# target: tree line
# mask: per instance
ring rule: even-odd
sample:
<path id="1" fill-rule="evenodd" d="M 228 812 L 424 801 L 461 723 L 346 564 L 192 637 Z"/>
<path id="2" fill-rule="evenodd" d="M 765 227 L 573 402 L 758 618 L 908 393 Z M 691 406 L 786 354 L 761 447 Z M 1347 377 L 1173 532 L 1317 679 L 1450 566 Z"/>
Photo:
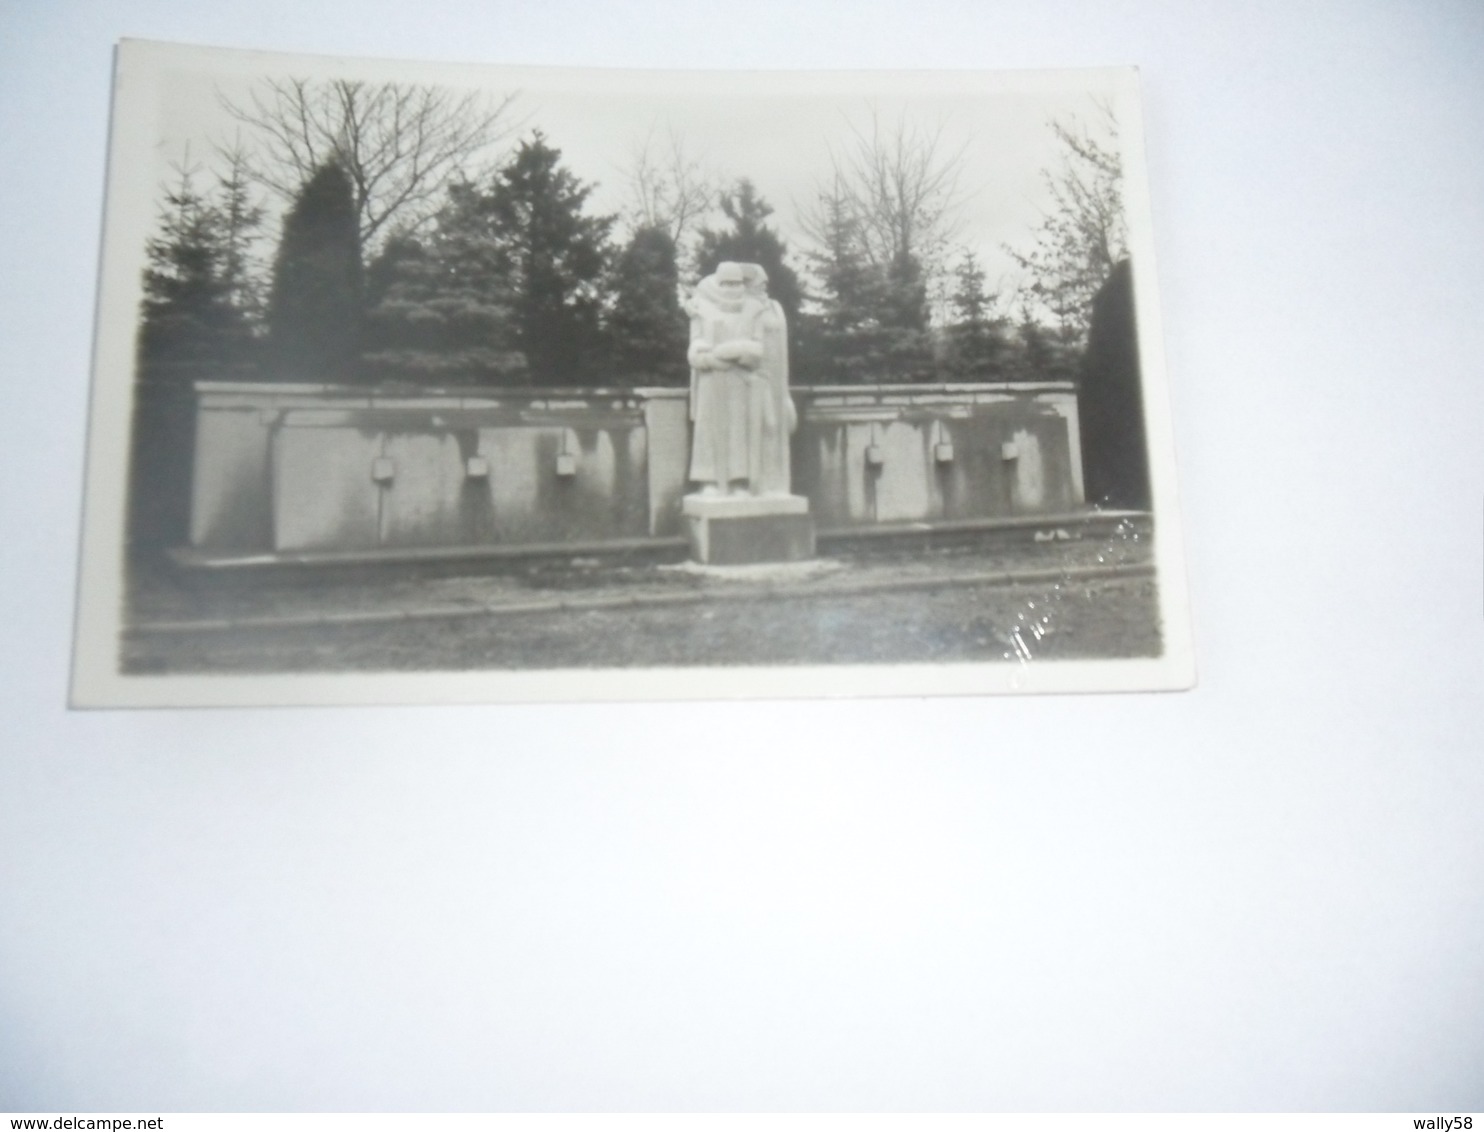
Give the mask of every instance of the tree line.
<path id="1" fill-rule="evenodd" d="M 141 378 L 185 384 L 202 377 L 419 386 L 556 386 L 684 383 L 687 327 L 679 292 L 725 259 L 760 263 L 789 320 L 794 381 L 812 384 L 1069 378 L 1075 376 L 1096 289 L 1124 255 L 1117 155 L 1086 131 L 1057 123 L 1067 166 L 1046 173 L 1052 206 L 1026 249 L 1009 249 L 1031 282 L 1013 300 L 994 293 L 975 254 L 955 247 L 953 220 L 959 159 L 932 133 L 874 119 L 832 153 L 832 174 L 802 219 L 808 246 L 791 250 L 773 221 L 773 209 L 746 177 L 714 185 L 673 136 L 665 154 L 638 153 L 630 173 L 632 206 L 625 216 L 594 213 L 593 188 L 564 165 L 561 152 L 540 130 L 529 130 L 488 172 L 470 173 L 471 156 L 507 136 L 508 100 L 488 104 L 432 88 L 336 81 L 269 83 L 247 105 L 226 107 L 259 142 L 251 158 L 240 148 L 224 153 L 215 176 L 185 162 L 164 194 L 156 231 L 148 244 L 138 350 Z M 286 206 L 272 262 L 259 262 L 256 251 L 268 238 L 264 193 L 278 196 Z"/>

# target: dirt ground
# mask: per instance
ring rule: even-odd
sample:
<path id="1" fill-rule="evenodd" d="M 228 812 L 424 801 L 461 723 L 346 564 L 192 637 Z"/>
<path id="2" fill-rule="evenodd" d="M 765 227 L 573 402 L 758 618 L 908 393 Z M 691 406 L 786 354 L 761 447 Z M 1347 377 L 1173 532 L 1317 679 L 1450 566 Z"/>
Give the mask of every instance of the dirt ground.
<path id="1" fill-rule="evenodd" d="M 860 547 L 825 555 L 815 565 L 706 571 L 663 560 L 575 558 L 517 561 L 479 571 L 379 570 L 330 574 L 296 572 L 207 580 L 155 571 L 136 576 L 121 659 L 122 671 L 143 674 L 585 668 L 641 666 L 950 662 L 1151 656 L 1160 653 L 1158 605 L 1147 536 L 1129 526 L 1097 539 L 1031 539 Z"/>

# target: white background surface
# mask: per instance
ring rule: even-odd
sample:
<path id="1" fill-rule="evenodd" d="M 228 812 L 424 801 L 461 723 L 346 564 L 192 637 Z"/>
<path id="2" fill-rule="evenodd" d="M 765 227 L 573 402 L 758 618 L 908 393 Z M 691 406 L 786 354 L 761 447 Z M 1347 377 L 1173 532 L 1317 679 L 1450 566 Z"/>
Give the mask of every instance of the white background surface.
<path id="1" fill-rule="evenodd" d="M 1484 9 L 1473 3 L 1027 3 L 704 4 L 74 3 L 4 2 L 0 12 L 0 350 L 4 589 L 0 589 L 0 1109 L 765 1108 L 1484 1109 L 1484 576 Z M 1201 687 L 1189 695 L 747 704 L 68 713 L 65 706 L 112 41 L 123 35 L 287 50 L 525 63 L 732 67 L 991 67 L 1136 63 L 1141 66 Z"/>

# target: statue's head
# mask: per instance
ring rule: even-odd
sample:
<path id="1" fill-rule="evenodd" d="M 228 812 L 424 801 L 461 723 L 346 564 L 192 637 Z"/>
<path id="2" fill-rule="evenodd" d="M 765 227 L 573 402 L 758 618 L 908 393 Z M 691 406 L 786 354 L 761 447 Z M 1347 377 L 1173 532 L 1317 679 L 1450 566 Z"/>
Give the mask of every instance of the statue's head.
<path id="1" fill-rule="evenodd" d="M 727 261 L 718 264 L 714 274 L 718 289 L 722 297 L 729 301 L 739 301 L 746 293 L 746 278 L 743 264 Z"/>
<path id="2" fill-rule="evenodd" d="M 766 271 L 762 266 L 755 263 L 747 263 L 739 265 L 742 269 L 744 285 L 747 292 L 751 297 L 763 300 L 768 298 L 767 286 L 768 278 Z"/>
<path id="3" fill-rule="evenodd" d="M 712 274 L 701 280 L 695 291 L 696 300 L 719 305 L 730 312 L 737 312 L 760 300 L 767 307 L 766 274 L 757 264 L 725 261 L 718 264 Z"/>

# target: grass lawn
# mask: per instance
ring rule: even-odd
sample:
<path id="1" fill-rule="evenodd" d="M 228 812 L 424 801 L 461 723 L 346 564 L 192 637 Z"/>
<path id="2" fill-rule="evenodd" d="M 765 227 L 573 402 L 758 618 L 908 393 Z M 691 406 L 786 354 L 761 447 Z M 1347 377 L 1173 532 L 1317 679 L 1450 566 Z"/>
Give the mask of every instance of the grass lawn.
<path id="1" fill-rule="evenodd" d="M 350 575 L 287 573 L 205 585 L 161 574 L 137 577 L 122 655 L 122 671 L 143 674 L 590 668 L 645 666 L 1023 661 L 1028 659 L 1148 657 L 1161 651 L 1157 595 L 1153 573 L 1098 574 L 1107 567 L 1138 570 L 1149 561 L 1148 539 L 1131 530 L 1087 541 L 879 548 L 836 555 L 809 569 L 759 573 L 687 570 L 673 563 L 582 558 L 513 562 L 493 571 L 445 573 L 382 569 Z M 1047 575 L 1030 584 L 1006 584 L 995 575 L 1028 570 Z"/>

